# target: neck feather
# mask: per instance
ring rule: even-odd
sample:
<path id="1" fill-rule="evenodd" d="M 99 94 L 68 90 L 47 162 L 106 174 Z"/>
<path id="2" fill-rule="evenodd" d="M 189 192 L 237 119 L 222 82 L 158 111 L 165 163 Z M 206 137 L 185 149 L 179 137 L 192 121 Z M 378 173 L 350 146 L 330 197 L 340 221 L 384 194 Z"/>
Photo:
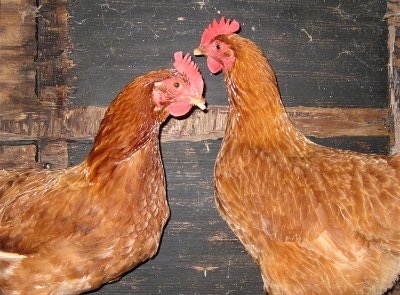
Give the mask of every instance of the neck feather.
<path id="1" fill-rule="evenodd" d="M 225 81 L 229 97 L 230 111 L 227 129 L 243 130 L 240 132 L 235 132 L 235 134 L 239 133 L 242 139 L 253 144 L 273 148 L 293 148 L 297 151 L 305 142 L 305 138 L 297 130 L 293 125 L 287 115 L 281 99 L 277 83 L 276 77 L 270 65 L 259 48 L 254 43 L 249 40 L 236 35 L 230 35 L 228 41 L 231 44 L 236 58 L 235 62 L 231 68 L 225 72 Z M 300 139 L 296 141 L 293 139 Z"/>
<path id="2" fill-rule="evenodd" d="M 150 141 L 154 144 L 154 138 L 158 142 L 159 131 L 161 123 L 165 120 L 168 115 L 165 111 L 155 112 L 154 110 L 156 106 L 152 99 L 153 83 L 164 78 L 171 73 L 167 70 L 162 71 L 152 72 L 144 76 L 139 77 L 125 87 L 114 100 L 107 111 L 100 125 L 99 131 L 95 138 L 93 147 L 86 160 L 89 170 L 89 175 L 92 180 L 101 175 L 104 179 L 113 172 L 116 166 L 132 157 L 136 151 Z"/>

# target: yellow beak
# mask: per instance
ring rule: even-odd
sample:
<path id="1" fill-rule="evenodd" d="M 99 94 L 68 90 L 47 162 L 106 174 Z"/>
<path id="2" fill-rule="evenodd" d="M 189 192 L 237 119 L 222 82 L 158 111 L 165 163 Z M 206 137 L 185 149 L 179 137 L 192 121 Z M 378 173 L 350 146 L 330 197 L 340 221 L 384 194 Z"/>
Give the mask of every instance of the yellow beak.
<path id="1" fill-rule="evenodd" d="M 197 96 L 199 97 L 194 98 L 193 97 L 190 101 L 191 104 L 196 106 L 200 108 L 201 110 L 205 110 L 206 108 L 205 102 L 205 98 L 201 96 Z"/>
<path id="2" fill-rule="evenodd" d="M 195 48 L 193 52 L 195 56 L 203 56 L 204 54 L 200 47 L 196 47 L 198 48 Z"/>

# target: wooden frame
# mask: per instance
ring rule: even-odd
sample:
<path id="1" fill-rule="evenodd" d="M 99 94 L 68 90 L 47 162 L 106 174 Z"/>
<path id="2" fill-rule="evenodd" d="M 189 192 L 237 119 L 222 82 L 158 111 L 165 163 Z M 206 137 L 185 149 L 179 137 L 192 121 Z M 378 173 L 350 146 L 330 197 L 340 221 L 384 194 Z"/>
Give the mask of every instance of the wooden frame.
<path id="1" fill-rule="evenodd" d="M 393 119 L 393 128 L 392 132 L 393 140 L 393 152 L 400 152 L 400 84 L 399 86 L 400 79 L 399 72 L 400 74 L 400 40 L 399 42 L 400 34 L 400 1 L 396 0 L 388 1 L 388 9 L 385 17 L 388 23 L 388 48 L 389 56 L 388 65 L 389 85 L 390 105 L 391 115 Z"/>

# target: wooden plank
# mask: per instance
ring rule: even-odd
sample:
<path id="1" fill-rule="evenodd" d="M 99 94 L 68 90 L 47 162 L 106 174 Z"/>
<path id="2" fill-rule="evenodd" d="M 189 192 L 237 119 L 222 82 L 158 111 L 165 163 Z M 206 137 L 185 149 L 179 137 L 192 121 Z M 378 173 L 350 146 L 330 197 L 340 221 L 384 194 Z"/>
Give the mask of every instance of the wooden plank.
<path id="1" fill-rule="evenodd" d="M 78 149 L 71 149 L 72 145 L 67 145 L 65 141 L 86 141 L 91 143 L 97 132 L 99 124 L 105 112 L 105 107 L 82 107 L 61 111 L 51 108 L 45 112 L 43 108 L 39 110 L 30 112 L 13 109 L 0 115 L 0 144 L 7 144 L 12 141 L 16 141 L 20 143 L 36 141 L 39 147 L 38 165 L 54 168 L 60 168 L 68 166 L 82 152 Z M 389 144 L 389 132 L 385 118 L 387 110 L 383 109 L 353 109 L 291 107 L 286 109 L 295 124 L 303 133 L 317 142 L 337 147 L 355 150 L 360 149 L 362 145 L 367 146 L 366 151 L 371 153 L 386 154 L 390 153 Z M 224 137 L 225 128 L 228 112 L 228 106 L 209 106 L 207 113 L 197 110 L 184 120 L 171 118 L 162 129 L 161 136 L 161 142 L 182 141 L 195 141 L 216 139 Z"/>
<path id="2" fill-rule="evenodd" d="M 206 140 L 195 142 L 191 141 L 169 142 L 162 142 L 161 147 L 166 174 L 169 205 L 171 209 L 171 216 L 163 236 L 159 253 L 154 259 L 142 265 L 122 278 L 116 283 L 108 285 L 93 293 L 102 295 L 115 294 L 229 294 L 246 295 L 263 294 L 260 273 L 258 267 L 247 254 L 241 244 L 221 218 L 215 208 L 213 184 L 213 170 L 215 159 L 222 140 Z M 364 138 L 363 144 L 352 146 L 356 150 L 369 153 L 372 142 L 369 138 Z M 342 139 L 321 139 L 321 143 L 337 147 L 346 142 Z M 89 151 L 91 145 L 88 141 L 79 148 L 79 143 L 74 143 L 75 149 Z M 73 165 L 78 163 L 87 155 L 83 153 L 71 163 Z M 352 137 L 346 141 L 353 141 Z"/>
<path id="3" fill-rule="evenodd" d="M 389 57 L 388 62 L 389 86 L 390 108 L 393 121 L 392 143 L 393 147 L 393 152 L 400 152 L 400 88 L 399 84 L 400 78 L 400 7 L 400 1 L 388 1 L 388 8 L 385 17 L 388 23 L 388 47 Z"/>
<path id="4" fill-rule="evenodd" d="M 80 139 L 91 139 L 96 135 L 98 127 L 106 109 L 102 107 L 90 106 L 92 107 L 79 107 L 71 109 L 61 110 L 50 108 L 46 110 L 42 109 L 31 112 L 24 110 L 10 109 L 0 113 L 0 130 L 3 134 L 3 138 L 10 140 L 24 139 L 28 140 L 46 138 L 54 139 L 58 138 L 75 140 Z M 345 109 L 335 108 L 289 107 L 287 112 L 295 124 L 305 135 L 319 137 L 346 136 L 388 136 L 389 130 L 386 119 L 387 115 L 387 109 L 363 108 L 357 108 Z M 228 113 L 228 106 L 209 106 L 207 112 L 196 110 L 188 118 L 181 120 L 171 118 L 163 128 L 161 136 L 163 141 L 192 140 L 214 139 L 223 137 Z"/>
<path id="5" fill-rule="evenodd" d="M 288 0 L 274 1 L 270 0 L 200 1 L 195 2 L 178 0 L 172 2 L 156 1 L 138 1 L 134 2 L 117 0 L 101 1 L 78 0 L 69 2 L 71 41 L 73 45 L 71 56 L 76 65 L 71 74 L 75 78 L 72 83 L 76 90 L 73 95 L 73 103 L 87 105 L 106 105 L 124 85 L 134 77 L 150 70 L 171 65 L 172 53 L 178 50 L 190 52 L 198 45 L 202 31 L 212 19 L 224 16 L 238 19 L 242 25 L 241 35 L 256 41 L 270 60 L 276 72 L 284 101 L 287 106 L 328 107 L 365 107 L 382 108 L 387 107 L 387 51 L 386 44 L 387 28 L 382 19 L 386 10 L 386 1 L 369 1 L 361 0 L 336 2 L 332 1 L 319 1 L 317 5 L 314 0 L 298 1 Z M 210 76 L 203 58 L 195 58 L 205 77 L 210 103 L 216 105 L 227 104 L 221 75 Z"/>
<path id="6" fill-rule="evenodd" d="M 387 121 L 388 112 L 386 109 L 370 108 L 352 108 L 348 109 L 338 108 L 318 108 L 296 107 L 291 107 L 286 110 L 300 131 L 309 136 L 321 137 L 344 136 L 387 136 L 389 132 L 389 124 Z"/>
<path id="7" fill-rule="evenodd" d="M 37 156 L 37 147 L 32 144 L 21 145 L 17 146 L 4 144 L 0 144 L 0 169 L 23 168 L 30 168 L 37 167 L 36 154 Z"/>
<path id="8" fill-rule="evenodd" d="M 68 146 L 67 142 L 58 140 L 59 141 L 42 142 L 39 147 L 38 161 L 42 167 L 47 169 L 64 168 L 68 167 Z"/>
<path id="9" fill-rule="evenodd" d="M 38 38 L 37 43 L 37 55 L 35 63 L 37 67 L 37 79 L 36 92 L 41 103 L 53 105 L 64 105 L 68 103 L 68 95 L 71 90 L 67 81 L 67 74 L 70 68 L 73 67 L 73 63 L 68 56 L 70 46 L 68 34 L 68 14 L 66 1 L 48 0 L 37 1 L 40 8 L 40 18 L 38 18 L 37 33 Z"/>
<path id="10" fill-rule="evenodd" d="M 222 140 L 204 140 L 196 142 L 190 141 L 168 142 L 162 142 L 161 147 L 166 174 L 169 205 L 171 209 L 171 217 L 164 233 L 159 253 L 154 259 L 146 263 L 124 276 L 116 283 L 107 285 L 91 294 L 119 294 L 232 294 L 242 295 L 251 294 L 262 294 L 262 283 L 258 267 L 247 254 L 241 244 L 221 218 L 215 208 L 213 184 L 213 166 Z M 373 144 L 369 136 L 355 140 L 351 137 L 347 139 L 339 138 L 319 139 L 319 143 L 336 147 L 344 147 L 351 141 L 359 141 L 352 149 L 363 152 L 371 152 L 370 148 Z M 68 143 L 70 154 L 74 157 L 69 159 L 69 166 L 76 165 L 82 161 L 90 150 L 92 141 Z M 380 147 L 381 143 L 377 142 L 375 147 Z M 14 153 L 7 156 L 16 158 Z M 35 151 L 34 144 L 31 152 Z"/>
<path id="11" fill-rule="evenodd" d="M 34 58 L 36 53 L 35 48 L 35 30 L 36 26 L 35 19 L 36 14 L 34 0 L 2 0 L 0 4 L 0 59 L 2 63 L 0 71 L 0 104 L 20 104 L 25 101 L 35 97 L 35 75 Z"/>
<path id="12" fill-rule="evenodd" d="M 169 205 L 171 209 L 171 216 L 163 236 L 159 253 L 154 259 L 142 265 L 125 276 L 119 281 L 113 284 L 107 285 L 92 294 L 144 294 L 235 294 L 247 295 L 262 294 L 262 286 L 260 274 L 258 268 L 244 250 L 244 248 L 221 218 L 216 210 L 213 197 L 213 169 L 215 158 L 222 140 L 208 140 L 196 142 L 185 141 L 175 142 L 163 142 L 161 148 L 166 175 Z M 70 165 L 75 165 L 83 160 L 91 148 L 91 142 L 74 142 L 69 143 L 71 150 L 79 151 L 79 158 L 70 159 Z"/>
<path id="13" fill-rule="evenodd" d="M 367 136 L 369 137 L 361 136 L 338 136 L 334 137 L 324 138 L 315 137 L 311 136 L 309 139 L 314 142 L 322 145 L 339 149 L 358 151 L 363 153 L 388 155 L 391 151 L 388 136 Z"/>

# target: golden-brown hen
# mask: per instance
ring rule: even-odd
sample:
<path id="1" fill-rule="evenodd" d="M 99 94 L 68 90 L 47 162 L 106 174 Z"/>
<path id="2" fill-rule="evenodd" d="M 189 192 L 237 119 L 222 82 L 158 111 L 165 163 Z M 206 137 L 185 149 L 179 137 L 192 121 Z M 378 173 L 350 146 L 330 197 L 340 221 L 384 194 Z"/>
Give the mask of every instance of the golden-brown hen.
<path id="1" fill-rule="evenodd" d="M 400 153 L 389 157 L 370 155 L 324 147 L 311 142 L 293 126 L 284 109 L 273 70 L 259 48 L 251 41 L 236 34 L 240 27 L 238 22 L 222 18 L 220 22 L 214 21 L 203 33 L 200 46 L 194 50 L 196 55 L 206 55 L 208 68 L 213 73 L 224 72 L 230 107 L 225 136 L 215 166 L 216 203 L 221 214 L 255 260 L 259 263 L 266 291 L 275 294 L 380 294 L 392 286 L 400 271 Z"/>
<path id="2" fill-rule="evenodd" d="M 189 112 L 194 104 L 204 109 L 203 82 L 200 72 L 188 54 L 184 56 L 178 51 L 175 55 L 174 69 L 166 69 L 150 72 L 135 79 L 122 90 L 112 103 L 106 113 L 87 159 L 75 167 L 58 171 L 36 170 L 0 171 L 0 294 L 76 294 L 96 288 L 115 279 L 156 254 L 163 228 L 169 216 L 163 167 L 159 146 L 159 128 L 169 115 L 182 116 Z"/>

